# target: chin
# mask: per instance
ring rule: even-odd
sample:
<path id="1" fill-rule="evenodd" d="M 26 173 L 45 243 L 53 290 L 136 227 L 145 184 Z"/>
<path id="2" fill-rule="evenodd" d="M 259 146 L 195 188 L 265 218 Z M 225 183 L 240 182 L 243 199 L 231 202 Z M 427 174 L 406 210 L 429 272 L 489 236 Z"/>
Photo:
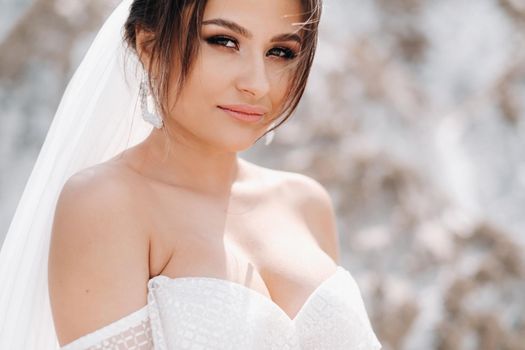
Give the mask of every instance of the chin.
<path id="1" fill-rule="evenodd" d="M 234 153 L 246 151 L 254 145 L 255 140 L 251 140 L 251 142 L 245 142 L 229 143 L 224 145 L 227 151 L 230 152 Z"/>
<path id="2" fill-rule="evenodd" d="M 227 152 L 242 152 L 252 147 L 257 140 L 264 132 L 264 126 L 247 125 L 226 119 L 226 121 L 222 121 L 211 123 L 206 126 L 206 130 L 198 130 L 204 133 L 200 134 L 202 140 L 209 144 L 214 146 L 217 150 Z M 199 135 L 196 131 L 195 134 Z"/>
<path id="3" fill-rule="evenodd" d="M 235 137 L 227 138 L 229 139 L 223 138 L 216 141 L 219 147 L 228 152 L 241 152 L 247 150 L 252 147 L 257 139 L 257 136 L 247 134 L 242 137 L 238 135 Z"/>

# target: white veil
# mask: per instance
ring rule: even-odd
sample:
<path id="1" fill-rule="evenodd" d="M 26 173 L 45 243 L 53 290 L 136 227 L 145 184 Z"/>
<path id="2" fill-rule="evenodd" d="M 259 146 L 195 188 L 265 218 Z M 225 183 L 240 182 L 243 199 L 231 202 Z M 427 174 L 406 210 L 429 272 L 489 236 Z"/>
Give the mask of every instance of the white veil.
<path id="1" fill-rule="evenodd" d="M 123 0 L 104 24 L 68 85 L 63 96 L 14 215 L 0 253 L 0 349 L 19 350 L 54 350 L 59 348 L 52 317 L 48 293 L 47 264 L 52 222 L 57 199 L 64 183 L 71 175 L 82 169 L 109 159 L 125 149 L 143 140 L 153 127 L 142 120 L 137 103 L 140 79 L 137 75 L 138 60 L 134 54 L 126 55 L 128 51 L 123 39 L 123 27 L 129 13 L 131 0 Z"/>

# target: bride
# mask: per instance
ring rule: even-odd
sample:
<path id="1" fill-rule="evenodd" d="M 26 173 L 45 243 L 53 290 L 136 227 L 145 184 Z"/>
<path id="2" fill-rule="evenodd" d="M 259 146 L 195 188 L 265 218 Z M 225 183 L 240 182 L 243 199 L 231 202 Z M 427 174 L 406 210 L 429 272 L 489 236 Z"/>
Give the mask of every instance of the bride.
<path id="1" fill-rule="evenodd" d="M 350 273 L 340 265 L 335 218 L 330 197 L 322 185 L 305 175 L 260 167 L 237 156 L 264 136 L 269 144 L 276 128 L 292 115 L 304 91 L 316 48 L 322 0 L 164 0 L 124 0 L 107 20 L 66 90 L 14 218 L 0 256 L 0 278 L 7 283 L 0 295 L 0 348 L 19 349 L 319 349 L 379 349 L 358 288 Z"/>

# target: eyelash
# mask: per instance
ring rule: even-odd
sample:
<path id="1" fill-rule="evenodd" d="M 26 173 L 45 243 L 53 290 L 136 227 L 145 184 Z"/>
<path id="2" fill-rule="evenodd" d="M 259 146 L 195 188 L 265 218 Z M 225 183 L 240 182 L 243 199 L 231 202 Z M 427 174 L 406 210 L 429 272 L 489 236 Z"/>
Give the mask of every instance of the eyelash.
<path id="1" fill-rule="evenodd" d="M 217 45 L 222 46 L 228 48 L 233 48 L 219 43 L 222 41 L 229 41 L 233 42 L 237 46 L 238 46 L 238 42 L 234 39 L 226 36 L 213 36 L 211 37 L 206 39 L 207 42 L 212 45 Z M 295 51 L 289 48 L 285 47 L 274 47 L 276 48 L 272 48 L 272 50 L 276 49 L 280 50 L 286 54 L 283 56 L 276 56 L 280 59 L 287 60 L 291 60 L 297 57 L 297 55 Z"/>

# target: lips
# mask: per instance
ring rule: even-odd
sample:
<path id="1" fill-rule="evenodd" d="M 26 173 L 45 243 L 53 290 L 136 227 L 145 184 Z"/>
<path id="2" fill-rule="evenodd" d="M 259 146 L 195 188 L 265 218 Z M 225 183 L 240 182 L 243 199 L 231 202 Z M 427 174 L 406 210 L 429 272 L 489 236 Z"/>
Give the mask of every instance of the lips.
<path id="1" fill-rule="evenodd" d="M 264 114 L 250 114 L 233 110 L 227 109 L 220 106 L 217 107 L 223 110 L 223 111 L 230 116 L 238 120 L 244 121 L 247 122 L 255 122 L 259 121 L 264 118 Z"/>
<path id="2" fill-rule="evenodd" d="M 268 109 L 264 107 L 260 106 L 250 105 L 243 105 L 240 104 L 236 105 L 222 105 L 218 107 L 224 109 L 225 109 L 239 113 L 241 113 L 249 115 L 263 115 L 267 113 L 268 113 Z"/>

